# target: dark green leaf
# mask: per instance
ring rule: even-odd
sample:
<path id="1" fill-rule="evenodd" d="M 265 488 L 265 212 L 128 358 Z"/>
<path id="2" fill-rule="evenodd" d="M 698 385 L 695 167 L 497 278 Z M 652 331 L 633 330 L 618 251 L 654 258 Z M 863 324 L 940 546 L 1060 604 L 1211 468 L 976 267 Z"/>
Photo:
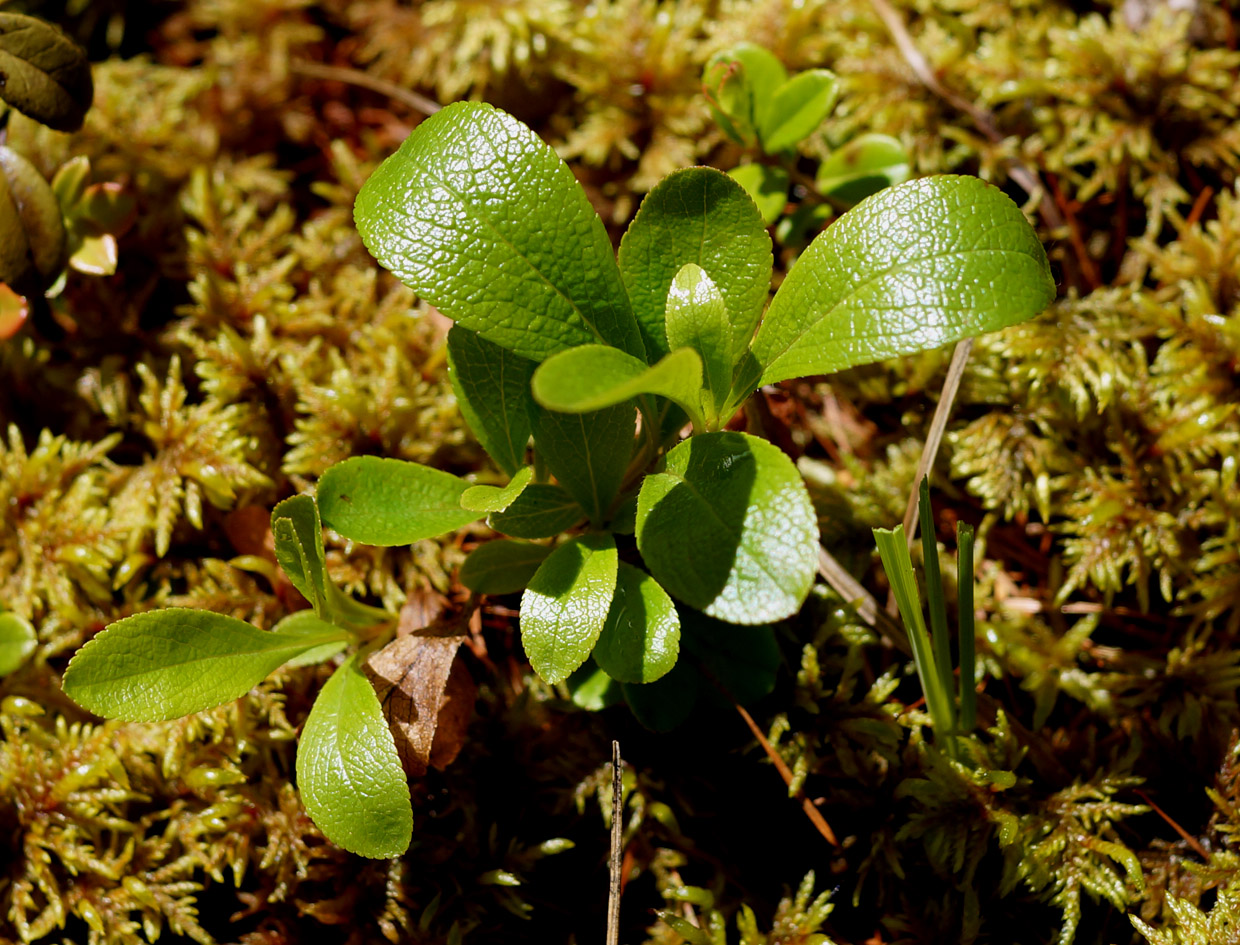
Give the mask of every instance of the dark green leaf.
<path id="1" fill-rule="evenodd" d="M 500 468 L 512 476 L 524 465 L 526 449 L 531 432 L 529 415 L 530 383 L 536 364 L 484 339 L 474 331 L 456 325 L 449 331 L 447 341 L 449 373 L 461 412 L 479 442 Z"/>
<path id="2" fill-rule="evenodd" d="M 584 414 L 569 414 L 536 408 L 533 418 L 535 449 L 560 484 L 585 510 L 591 521 L 601 524 L 623 480 L 626 467 L 633 449 L 636 426 L 636 410 L 631 402 Z"/>
<path id="3" fill-rule="evenodd" d="M 908 179 L 910 172 L 910 159 L 906 150 L 898 139 L 882 134 L 866 134 L 854 139 L 833 153 L 820 164 L 816 178 L 816 186 L 824 195 L 847 204 L 854 204 L 887 187 L 902 183 Z"/>
<path id="4" fill-rule="evenodd" d="M 37 634 L 28 620 L 14 613 L 0 613 L 0 677 L 10 674 L 23 664 L 37 646 Z"/>
<path id="5" fill-rule="evenodd" d="M 501 539 L 486 543 L 473 551 L 461 566 L 459 577 L 461 583 L 475 593 L 493 595 L 508 594 L 524 590 L 540 565 L 552 551 L 549 546 Z"/>
<path id="6" fill-rule="evenodd" d="M 790 149 L 814 132 L 834 108 L 839 92 L 839 83 L 835 75 L 826 69 L 811 69 L 794 75 L 776 89 L 765 112 L 760 131 L 764 149 L 770 154 Z"/>
<path id="7" fill-rule="evenodd" d="M 20 286 L 29 278 L 37 278 L 37 288 L 44 288 L 52 282 L 65 265 L 66 234 L 60 206 L 48 182 L 29 160 L 7 147 L 0 144 L 0 243 L 0 281 Z"/>
<path id="8" fill-rule="evenodd" d="M 665 327 L 665 306 L 673 278 L 687 262 L 700 266 L 715 283 L 727 304 L 734 356 L 748 346 L 768 296 L 772 269 L 771 243 L 758 209 L 740 184 L 713 168 L 691 168 L 671 173 L 648 194 L 620 244 L 619 256 L 620 267 L 638 318 L 649 337 L 658 338 L 657 349 L 651 345 L 649 362 L 668 350 Z"/>
<path id="9" fill-rule="evenodd" d="M 523 646 L 533 668 L 546 681 L 553 684 L 563 681 L 589 657 L 607 619 L 617 579 L 618 557 L 614 540 L 609 533 L 591 533 L 575 538 L 556 548 L 540 566 L 523 594 L 520 612 L 520 629 Z"/>
<path id="10" fill-rule="evenodd" d="M 781 167 L 755 163 L 738 165 L 728 172 L 728 176 L 739 184 L 756 204 L 764 225 L 769 226 L 777 220 L 787 204 L 790 179 L 787 171 Z"/>
<path id="11" fill-rule="evenodd" d="M 1027 320 L 1042 311 L 1055 297 L 1055 286 L 1043 247 L 1019 208 L 997 188 L 971 177 L 941 176 L 914 181 L 884 190 L 864 201 L 823 232 L 801 256 L 775 296 L 751 349 L 756 362 L 737 385 L 737 390 L 801 376 L 829 373 L 851 366 L 923 350 Z"/>
<path id="12" fill-rule="evenodd" d="M 634 715 L 644 727 L 657 732 L 667 732 L 677 727 L 689 717 L 697 701 L 699 690 L 703 685 L 700 673 L 686 661 L 680 661 L 664 676 L 650 684 L 622 684 L 625 699 Z"/>
<path id="13" fill-rule="evenodd" d="M 651 574 L 670 594 L 713 617 L 733 623 L 755 624 L 775 621 L 795 613 L 807 595 L 817 567 L 817 519 L 807 491 L 791 460 L 770 443 L 742 433 L 709 433 L 690 438 L 668 452 L 665 473 L 647 476 L 640 491 L 636 535 L 642 556 Z"/>
<path id="14" fill-rule="evenodd" d="M 87 54 L 59 28 L 42 20 L 16 13 L 0 13 L 0 86 L 0 97 L 14 108 L 41 123 L 59 131 L 76 131 L 93 101 L 93 84 Z"/>
<path id="15" fill-rule="evenodd" d="M 330 467 L 321 477 L 317 491 L 318 507 L 324 523 L 346 538 L 372 545 L 387 546 L 403 545 L 441 535 L 478 519 L 477 513 L 461 509 L 460 499 L 470 483 L 448 473 L 419 464 L 392 459 L 363 456 L 349 459 Z"/>
<path id="16" fill-rule="evenodd" d="M 306 720 L 298 746 L 296 765 L 298 788 L 307 811 L 329 840 L 355 854 L 378 858 L 398 856 L 408 848 L 412 833 L 412 810 L 407 782 L 392 736 L 373 687 L 360 670 L 356 653 L 334 673 L 324 686 Z"/>
<path id="17" fill-rule="evenodd" d="M 311 604 L 316 615 L 325 619 L 327 597 L 324 547 L 318 510 L 314 498 L 308 495 L 299 495 L 288 498 L 277 504 L 272 513 L 271 522 L 277 560 L 293 585 Z"/>
<path id="18" fill-rule="evenodd" d="M 302 610 L 289 615 L 276 624 L 271 632 L 293 637 L 320 637 L 334 635 L 341 636 L 339 627 L 319 618 L 312 610 Z M 320 663 L 335 655 L 347 647 L 351 641 L 346 638 L 323 644 L 300 654 L 287 661 L 285 665 L 294 667 Z"/>
<path id="19" fill-rule="evenodd" d="M 581 521 L 585 516 L 585 510 L 563 489 L 557 485 L 534 483 L 527 487 L 517 499 L 503 512 L 490 514 L 486 523 L 497 531 L 515 538 L 528 539 L 542 539 L 558 535 Z"/>
<path id="20" fill-rule="evenodd" d="M 701 417 L 702 361 L 695 351 L 685 347 L 673 352 L 651 366 L 611 346 L 584 345 L 553 356 L 538 367 L 532 383 L 534 398 L 542 407 L 565 413 L 585 413 L 625 403 L 642 394 L 652 394 L 672 400 L 694 417 Z"/>
<path id="21" fill-rule="evenodd" d="M 379 261 L 445 315 L 523 357 L 539 361 L 553 353 L 582 343 L 610 343 L 640 358 L 645 356 L 641 333 L 631 311 L 606 230 L 567 165 L 532 130 L 511 116 L 483 103 L 461 102 L 447 107 L 421 122 L 399 149 L 380 166 L 362 188 L 355 206 L 355 221 L 365 244 Z"/>
<path id="22" fill-rule="evenodd" d="M 631 683 L 649 683 L 665 675 L 675 665 L 679 651 L 680 623 L 673 601 L 654 579 L 639 569 L 621 561 L 618 570 L 614 594 L 606 621 L 593 653 L 595 662 L 616 681 Z"/>
<path id="23" fill-rule="evenodd" d="M 97 714 L 128 721 L 156 721 L 180 717 L 229 702 L 245 694 L 279 666 L 305 652 L 334 641 L 329 636 L 285 635 L 261 630 L 234 618 L 205 611 L 168 607 L 116 621 L 81 648 L 70 662 L 63 680 L 64 691 L 81 706 Z M 337 638 L 349 639 L 347 632 L 336 630 Z"/>
<path id="24" fill-rule="evenodd" d="M 520 470 L 506 486 L 479 485 L 468 488 L 461 496 L 460 503 L 463 509 L 482 513 L 501 512 L 510 506 L 532 481 L 533 470 L 530 466 Z"/>
<path id="25" fill-rule="evenodd" d="M 686 608 L 682 608 L 682 649 L 686 655 L 701 662 L 730 698 L 743 705 L 748 705 L 769 694 L 774 688 L 782 657 L 771 626 L 737 626 L 716 620 Z M 706 691 L 717 692 L 712 685 Z"/>
<path id="26" fill-rule="evenodd" d="M 708 422 L 714 425 L 730 389 L 734 368 L 731 331 L 724 301 L 718 289 L 707 273 L 695 264 L 687 263 L 675 276 L 670 286 L 666 306 L 667 334 L 675 355 L 686 349 L 696 352 L 701 361 L 698 397 L 708 416 Z"/>

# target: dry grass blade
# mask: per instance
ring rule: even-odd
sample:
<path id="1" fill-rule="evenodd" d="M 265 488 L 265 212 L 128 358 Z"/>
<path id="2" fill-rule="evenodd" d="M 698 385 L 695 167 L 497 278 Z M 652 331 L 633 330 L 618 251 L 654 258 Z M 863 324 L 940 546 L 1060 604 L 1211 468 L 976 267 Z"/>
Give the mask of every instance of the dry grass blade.
<path id="1" fill-rule="evenodd" d="M 607 932 L 606 941 L 607 945 L 619 945 L 619 914 L 621 887 L 622 852 L 623 780 L 623 765 L 618 741 L 612 741 L 612 808 L 609 871 L 609 891 Z"/>

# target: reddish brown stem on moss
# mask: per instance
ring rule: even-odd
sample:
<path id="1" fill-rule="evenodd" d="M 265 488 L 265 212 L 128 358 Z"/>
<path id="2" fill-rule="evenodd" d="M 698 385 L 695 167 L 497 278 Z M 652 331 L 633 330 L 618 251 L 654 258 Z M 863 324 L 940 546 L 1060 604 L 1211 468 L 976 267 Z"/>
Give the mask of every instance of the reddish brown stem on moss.
<path id="1" fill-rule="evenodd" d="M 787 785 L 792 785 L 792 772 L 782 758 L 769 742 L 746 709 L 734 701 L 733 704 Z M 830 826 L 811 800 L 798 791 L 797 796 L 806 815 L 823 837 L 837 849 L 841 846 Z"/>
<path id="2" fill-rule="evenodd" d="M 1134 789 L 1135 793 L 1179 835 L 1204 861 L 1209 862 L 1210 858 L 1209 854 L 1197 839 L 1191 835 L 1155 803 L 1150 798 L 1145 792 L 1139 789 Z"/>

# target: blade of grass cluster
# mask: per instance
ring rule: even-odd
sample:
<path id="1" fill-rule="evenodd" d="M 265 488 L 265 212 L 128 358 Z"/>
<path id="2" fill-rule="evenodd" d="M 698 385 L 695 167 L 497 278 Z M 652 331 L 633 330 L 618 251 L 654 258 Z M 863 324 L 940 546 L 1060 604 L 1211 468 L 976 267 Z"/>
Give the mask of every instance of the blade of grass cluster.
<path id="1" fill-rule="evenodd" d="M 974 595 L 974 531 L 971 525 L 957 522 L 958 561 L 958 609 L 959 647 L 959 729 L 962 734 L 968 734 L 976 724 L 975 658 Z"/>
<path id="2" fill-rule="evenodd" d="M 931 639 L 934 655 L 935 669 L 944 692 L 950 692 L 954 687 L 947 624 L 946 606 L 932 510 L 929 498 L 928 477 L 923 477 L 919 485 L 920 503 L 920 514 L 925 582 L 928 603 Z"/>
<path id="3" fill-rule="evenodd" d="M 913 650 L 914 661 L 936 732 L 947 746 L 950 753 L 954 756 L 954 743 L 949 737 L 953 728 L 952 705 L 949 693 L 943 689 L 940 678 L 935 671 L 930 639 L 922 616 L 920 600 L 911 560 L 904 536 L 904 530 L 901 524 L 893 530 L 881 529 L 873 530 L 882 563 L 903 618 Z"/>

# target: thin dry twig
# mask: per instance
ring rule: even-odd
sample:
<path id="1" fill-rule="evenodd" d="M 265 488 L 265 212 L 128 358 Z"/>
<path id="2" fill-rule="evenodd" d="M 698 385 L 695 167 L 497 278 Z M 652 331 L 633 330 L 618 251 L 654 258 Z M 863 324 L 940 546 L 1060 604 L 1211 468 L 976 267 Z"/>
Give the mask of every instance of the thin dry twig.
<path id="1" fill-rule="evenodd" d="M 908 547 L 912 547 L 918 525 L 920 483 L 928 474 L 936 458 L 973 343 L 973 338 L 966 338 L 956 345 L 920 459 L 903 522 Z"/>
<path id="2" fill-rule="evenodd" d="M 879 607 L 875 598 L 824 548 L 818 547 L 818 573 L 843 599 L 854 607 L 858 615 L 868 624 L 874 627 L 896 648 L 907 656 L 911 656 L 912 650 L 904 630 L 894 618 Z"/>
<path id="3" fill-rule="evenodd" d="M 750 714 L 739 703 L 733 702 L 735 707 L 776 768 L 786 784 L 790 785 L 792 781 L 792 773 L 783 759 L 765 737 Z M 831 827 L 811 800 L 799 791 L 797 796 L 806 815 L 826 840 L 837 848 L 841 846 Z"/>
<path id="4" fill-rule="evenodd" d="M 1184 828 L 1173 819 L 1143 791 L 1139 789 L 1133 789 L 1135 793 L 1179 835 L 1204 861 L 1209 862 L 1210 858 L 1209 854 L 1198 839 L 1189 834 Z"/>
<path id="5" fill-rule="evenodd" d="M 623 782 L 623 762 L 618 741 L 612 740 L 612 811 L 609 868 L 609 897 L 606 941 L 607 945 L 618 945 L 621 884 L 622 850 Z"/>
<path id="6" fill-rule="evenodd" d="M 300 60 L 294 60 L 290 67 L 295 73 L 312 78 L 341 82 L 365 88 L 401 102 L 421 114 L 429 115 L 441 110 L 442 106 L 431 99 L 418 93 L 382 79 L 371 76 L 359 70 L 346 67 L 331 66 Z"/>

